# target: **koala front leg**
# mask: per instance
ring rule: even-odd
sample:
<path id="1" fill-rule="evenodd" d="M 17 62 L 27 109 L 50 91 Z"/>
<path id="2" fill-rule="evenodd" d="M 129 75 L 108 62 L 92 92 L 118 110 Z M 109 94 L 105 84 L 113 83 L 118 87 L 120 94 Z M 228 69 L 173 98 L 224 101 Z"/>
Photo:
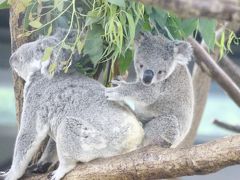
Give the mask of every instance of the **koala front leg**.
<path id="1" fill-rule="evenodd" d="M 50 137 L 47 144 L 46 148 L 45 148 L 43 153 L 41 157 L 37 163 L 37 164 L 30 167 L 30 170 L 34 173 L 43 173 L 47 172 L 50 168 L 55 166 L 58 160 L 57 154 L 56 145 L 55 141 Z"/>
<path id="2" fill-rule="evenodd" d="M 159 145 L 162 147 L 169 147 L 173 145 L 179 137 L 180 136 L 179 125 L 177 117 L 176 117 L 172 115 L 167 115 L 169 116 L 160 116 L 153 119 L 145 124 L 144 127 L 145 136 L 144 137 L 143 146 L 152 145 Z"/>
<path id="3" fill-rule="evenodd" d="M 156 86 L 158 85 L 152 86 L 146 86 L 144 85 L 140 82 L 133 82 L 129 83 L 129 82 L 113 80 L 112 83 L 113 85 L 117 85 L 116 87 L 112 87 L 108 88 L 105 89 L 105 95 L 108 100 L 113 101 L 122 101 L 126 103 L 127 104 L 129 104 L 129 101 L 133 101 L 133 103 L 139 103 L 146 106 L 151 104 L 157 100 L 161 91 L 159 87 Z M 155 88 L 158 88 L 157 92 L 155 89 Z"/>
<path id="4" fill-rule="evenodd" d="M 27 168 L 27 167 L 33 156 L 35 154 L 43 140 L 46 138 L 48 131 L 48 127 L 43 127 L 39 133 L 34 126 L 29 127 L 29 126 L 24 127 L 24 123 L 23 125 L 21 125 L 19 133 L 18 133 L 15 145 L 13 159 L 12 164 L 10 170 L 6 173 L 5 178 L 5 180 L 16 180 L 23 176 L 24 173 Z"/>

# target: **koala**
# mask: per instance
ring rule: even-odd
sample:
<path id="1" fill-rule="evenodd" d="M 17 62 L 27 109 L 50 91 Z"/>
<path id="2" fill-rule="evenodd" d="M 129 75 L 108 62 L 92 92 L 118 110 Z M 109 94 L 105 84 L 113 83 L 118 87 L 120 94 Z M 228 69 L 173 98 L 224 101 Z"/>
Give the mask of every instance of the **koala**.
<path id="1" fill-rule="evenodd" d="M 144 135 L 144 131 L 141 124 L 134 115 L 128 108 L 121 106 L 117 103 L 109 101 L 105 98 L 105 86 L 96 81 L 83 75 L 59 73 L 61 74 L 49 78 L 42 73 L 43 64 L 35 57 L 28 53 L 20 54 L 25 49 L 26 51 L 29 47 L 27 43 L 14 53 L 10 59 L 10 64 L 15 71 L 26 80 L 24 91 L 24 98 L 23 109 L 20 128 L 17 137 L 14 150 L 13 161 L 10 170 L 5 174 L 1 176 L 8 180 L 15 180 L 20 178 L 24 173 L 33 156 L 37 151 L 42 141 L 48 136 L 52 137 L 47 146 L 55 146 L 52 142 L 55 141 L 57 150 L 57 155 L 59 162 L 57 170 L 52 173 L 51 180 L 57 180 L 61 178 L 75 167 L 77 162 L 88 162 L 94 159 L 118 155 L 132 151 L 141 146 Z M 31 52 L 30 47 L 28 52 Z"/>
<path id="2" fill-rule="evenodd" d="M 60 49 L 61 41 L 67 35 L 67 41 L 71 43 L 76 35 L 76 31 L 72 31 L 68 34 L 67 30 L 58 28 L 54 35 L 50 36 L 40 37 L 35 41 L 26 43 L 21 46 L 17 51 L 13 53 L 10 59 L 10 63 L 12 68 L 16 71 L 18 75 L 26 81 L 29 76 L 29 72 L 34 72 L 40 70 L 43 75 L 49 78 L 52 78 L 54 74 L 57 74 L 61 72 L 66 64 L 66 60 L 70 57 L 70 52 L 63 48 Z M 50 47 L 54 47 L 52 53 L 49 59 L 44 61 L 41 60 L 44 54 L 45 49 Z M 52 74 L 50 74 L 49 69 L 50 64 L 54 63 L 56 64 L 56 68 Z M 74 52 L 72 60 L 74 64 L 81 56 Z M 74 68 L 70 68 L 70 72 L 74 71 Z M 26 62 L 27 60 L 28 66 L 24 66 Z M 19 64 L 19 61 L 24 63 Z"/>
<path id="3" fill-rule="evenodd" d="M 118 102 L 127 106 L 134 112 L 136 116 L 143 124 L 145 135 L 143 145 L 154 145 L 158 144 L 167 147 L 178 147 L 183 140 L 191 127 L 193 112 L 193 89 L 191 76 L 187 67 L 187 63 L 191 60 L 192 54 L 192 49 L 189 43 L 182 41 L 171 41 L 162 36 L 159 36 L 147 34 L 142 34 L 136 39 L 135 46 L 134 65 L 136 73 L 136 82 L 127 82 L 122 80 L 118 81 L 114 80 L 112 83 L 114 87 L 106 88 L 105 95 L 109 101 Z"/>

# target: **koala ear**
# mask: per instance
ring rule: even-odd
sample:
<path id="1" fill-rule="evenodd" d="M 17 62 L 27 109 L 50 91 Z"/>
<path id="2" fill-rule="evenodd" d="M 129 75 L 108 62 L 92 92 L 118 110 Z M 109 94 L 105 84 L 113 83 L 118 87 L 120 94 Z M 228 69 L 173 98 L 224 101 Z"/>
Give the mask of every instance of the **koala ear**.
<path id="1" fill-rule="evenodd" d="M 175 42 L 174 43 L 174 48 L 175 60 L 179 63 L 184 65 L 188 64 L 189 61 L 191 61 L 193 52 L 190 43 L 189 43 L 185 41 L 177 41 Z"/>
<path id="2" fill-rule="evenodd" d="M 50 37 L 45 37 L 41 39 L 37 40 L 39 41 L 37 45 L 37 50 L 43 52 L 44 52 L 44 51 L 47 47 L 51 47 L 56 45 L 58 43 L 58 39 L 54 38 L 56 37 L 48 36 Z"/>
<path id="3" fill-rule="evenodd" d="M 135 37 L 134 41 L 135 47 L 139 47 L 139 46 L 143 41 L 145 39 L 149 37 L 150 33 L 148 32 L 139 32 Z"/>

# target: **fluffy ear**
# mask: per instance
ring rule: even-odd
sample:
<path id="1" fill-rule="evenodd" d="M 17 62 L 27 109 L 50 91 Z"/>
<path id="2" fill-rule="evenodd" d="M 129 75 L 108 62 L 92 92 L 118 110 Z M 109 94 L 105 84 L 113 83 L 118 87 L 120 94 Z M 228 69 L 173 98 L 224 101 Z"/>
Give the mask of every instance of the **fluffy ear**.
<path id="1" fill-rule="evenodd" d="M 49 37 L 45 37 L 43 38 L 38 40 L 37 46 L 37 50 L 43 52 L 44 52 L 44 50 L 48 47 L 54 47 L 59 41 L 58 39 L 52 36 L 47 36 Z"/>
<path id="2" fill-rule="evenodd" d="M 191 47 L 190 43 L 183 41 L 176 41 L 175 43 L 174 41 L 174 46 L 175 60 L 179 63 L 184 65 L 188 64 L 189 61 L 191 61 L 193 53 L 192 47 Z"/>
<path id="3" fill-rule="evenodd" d="M 148 38 L 151 34 L 148 32 L 141 32 L 137 33 L 137 35 L 135 37 L 134 41 L 135 47 L 139 47 L 139 46 L 143 41 L 144 39 Z"/>

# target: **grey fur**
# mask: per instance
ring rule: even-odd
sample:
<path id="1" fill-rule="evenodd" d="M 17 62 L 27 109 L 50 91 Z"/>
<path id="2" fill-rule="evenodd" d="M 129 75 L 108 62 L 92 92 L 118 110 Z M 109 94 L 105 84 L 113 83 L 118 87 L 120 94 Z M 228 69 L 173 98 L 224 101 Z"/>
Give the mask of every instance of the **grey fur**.
<path id="1" fill-rule="evenodd" d="M 118 105 L 119 104 L 107 100 L 104 95 L 105 91 L 105 87 L 98 82 L 82 75 L 66 74 L 61 73 L 57 76 L 55 76 L 50 79 L 41 73 L 41 66 L 34 66 L 35 57 L 25 55 L 29 53 L 22 53 L 29 47 L 26 45 L 21 49 L 17 50 L 12 56 L 10 61 L 11 65 L 26 81 L 24 92 L 24 102 L 20 129 L 16 141 L 12 165 L 10 170 L 5 176 L 5 180 L 14 180 L 20 178 L 24 173 L 33 155 L 38 149 L 42 141 L 49 135 L 56 143 L 59 162 L 59 167 L 53 174 L 52 179 L 56 180 L 60 179 L 67 173 L 73 169 L 78 161 L 83 162 L 87 162 L 94 159 L 112 156 L 132 151 L 141 145 L 144 134 L 141 124 L 136 118 L 133 113 L 126 108 Z M 19 56 L 23 57 L 19 62 Z"/>
<path id="2" fill-rule="evenodd" d="M 73 31 L 68 33 L 66 30 L 62 29 L 57 29 L 57 30 L 54 35 L 50 36 L 41 37 L 35 41 L 23 44 L 20 48 L 18 48 L 16 52 L 13 53 L 10 59 L 10 64 L 15 71 L 24 79 L 27 80 L 27 76 L 28 77 L 30 72 L 34 72 L 40 70 L 41 70 L 41 74 L 49 78 L 52 78 L 54 74 L 62 72 L 65 65 L 66 65 L 66 61 L 70 56 L 70 52 L 67 50 L 63 48 L 60 49 L 61 44 L 61 40 L 66 36 L 67 36 L 67 42 L 72 42 L 77 32 Z M 49 47 L 53 47 L 53 50 L 50 59 L 43 61 L 41 60 L 43 56 L 45 49 Z M 50 64 L 55 64 L 56 68 L 52 75 L 51 73 L 50 75 L 49 68 Z M 74 63 L 81 57 L 76 53 L 74 53 L 72 58 L 72 62 Z M 74 68 L 70 68 L 70 72 L 74 71 Z M 28 65 L 29 66 L 25 66 L 24 60 Z M 23 62 L 21 63 L 18 62 Z"/>
<path id="3" fill-rule="evenodd" d="M 113 84 L 118 85 L 115 87 L 107 88 L 105 94 L 108 100 L 124 103 L 130 107 L 135 113 L 138 119 L 142 121 L 144 125 L 145 136 L 144 141 L 144 145 L 155 144 L 159 144 L 163 146 L 171 144 L 171 147 L 175 147 L 179 145 L 189 131 L 191 125 L 193 112 L 193 90 L 191 77 L 186 64 L 191 60 L 192 53 L 192 49 L 189 43 L 182 41 L 171 41 L 161 36 L 156 36 L 144 34 L 137 39 L 135 44 L 136 48 L 134 63 L 137 76 L 136 82 L 113 81 Z M 151 70 L 154 74 L 151 84 L 146 84 L 143 80 L 143 75 L 146 70 Z M 161 74 L 157 73 L 161 70 Z"/>

